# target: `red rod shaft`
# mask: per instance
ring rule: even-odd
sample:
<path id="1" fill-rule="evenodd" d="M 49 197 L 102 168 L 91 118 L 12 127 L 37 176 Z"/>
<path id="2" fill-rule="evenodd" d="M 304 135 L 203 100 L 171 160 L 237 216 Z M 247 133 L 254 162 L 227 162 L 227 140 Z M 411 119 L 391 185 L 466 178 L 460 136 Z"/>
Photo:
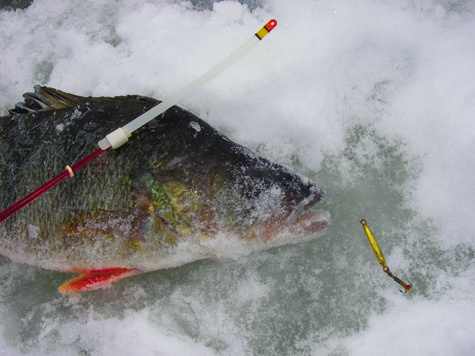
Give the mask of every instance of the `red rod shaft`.
<path id="1" fill-rule="evenodd" d="M 69 176 L 71 175 L 68 169 L 65 170 L 35 190 L 0 213 L 0 223 L 4 221 L 40 196 L 47 191 Z M 76 163 L 71 166 L 73 173 L 106 151 L 99 148 L 93 152 Z"/>

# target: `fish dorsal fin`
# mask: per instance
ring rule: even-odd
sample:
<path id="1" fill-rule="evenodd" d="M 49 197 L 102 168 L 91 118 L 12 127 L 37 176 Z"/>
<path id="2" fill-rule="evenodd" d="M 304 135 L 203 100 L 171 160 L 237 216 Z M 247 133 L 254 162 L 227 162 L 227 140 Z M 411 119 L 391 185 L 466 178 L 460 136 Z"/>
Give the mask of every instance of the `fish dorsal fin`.
<path id="1" fill-rule="evenodd" d="M 14 109 L 8 111 L 12 114 L 25 114 L 40 111 L 55 110 L 59 109 L 72 108 L 78 105 L 93 101 L 92 102 L 105 104 L 116 103 L 126 103 L 136 104 L 143 103 L 147 105 L 154 105 L 160 102 L 155 99 L 137 95 L 133 95 L 109 97 L 85 97 L 68 93 L 49 87 L 36 85 L 33 93 L 30 92 L 23 94 L 24 102 L 17 103 Z"/>
<path id="2" fill-rule="evenodd" d="M 87 98 L 80 96 L 71 94 L 52 88 L 44 86 L 38 86 L 38 85 L 33 88 L 35 89 L 34 93 L 25 93 L 23 96 L 25 99 L 23 103 L 17 103 L 15 109 L 9 111 L 13 114 L 59 109 L 70 108 L 85 102 Z"/>

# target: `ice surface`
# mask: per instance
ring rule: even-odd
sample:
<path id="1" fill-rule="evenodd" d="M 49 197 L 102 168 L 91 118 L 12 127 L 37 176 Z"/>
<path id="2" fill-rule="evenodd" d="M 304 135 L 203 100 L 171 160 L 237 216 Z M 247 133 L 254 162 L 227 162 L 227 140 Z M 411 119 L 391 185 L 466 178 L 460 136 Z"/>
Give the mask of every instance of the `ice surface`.
<path id="1" fill-rule="evenodd" d="M 0 256 L 0 355 L 129 355 L 135 353 L 142 355 L 273 355 L 357 355 L 414 353 L 420 355 L 469 355 L 475 348 L 474 258 L 475 154 L 475 65 L 475 4 L 468 1 L 402 1 L 342 0 L 335 1 L 285 0 L 250 1 L 248 6 L 236 1 L 115 1 L 71 1 L 35 0 L 26 10 L 0 11 L 0 107 L 3 114 L 38 83 L 81 95 L 105 95 L 140 94 L 162 99 L 188 83 L 236 48 L 272 17 L 280 24 L 244 58 L 181 103 L 234 140 L 281 164 L 286 164 L 315 180 L 326 191 L 326 201 L 319 207 L 332 213 L 332 226 L 322 238 L 301 244 L 284 246 L 227 261 L 201 261 L 175 269 L 150 273 L 119 282 L 109 289 L 68 297 L 59 296 L 55 288 L 71 276 L 11 263 Z M 415 284 L 407 296 L 381 271 L 359 223 L 360 212 L 368 221 L 394 274 Z"/>

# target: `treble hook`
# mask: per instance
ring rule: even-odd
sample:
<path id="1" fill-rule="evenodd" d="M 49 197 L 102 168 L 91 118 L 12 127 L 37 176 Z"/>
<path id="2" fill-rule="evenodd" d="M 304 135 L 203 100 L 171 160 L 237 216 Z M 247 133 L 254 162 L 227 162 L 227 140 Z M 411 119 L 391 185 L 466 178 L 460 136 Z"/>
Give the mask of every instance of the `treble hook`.
<path id="1" fill-rule="evenodd" d="M 388 266 L 384 266 L 383 269 L 383 271 L 387 273 L 390 277 L 394 279 L 395 282 L 401 285 L 404 289 L 404 291 L 400 290 L 398 290 L 402 293 L 406 293 L 411 290 L 412 286 L 412 284 L 411 282 L 407 283 L 407 284 L 397 277 L 393 275 L 390 271 Z"/>

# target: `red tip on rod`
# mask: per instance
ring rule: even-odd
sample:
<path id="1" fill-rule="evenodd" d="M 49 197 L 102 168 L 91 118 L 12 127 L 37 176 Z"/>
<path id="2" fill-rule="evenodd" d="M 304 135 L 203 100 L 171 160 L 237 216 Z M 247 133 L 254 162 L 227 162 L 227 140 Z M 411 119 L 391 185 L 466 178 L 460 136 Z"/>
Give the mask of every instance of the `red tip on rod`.
<path id="1" fill-rule="evenodd" d="M 277 25 L 277 20 L 273 19 L 272 19 L 264 26 L 268 31 L 269 32 L 273 30 L 271 29 L 274 29 Z"/>
<path id="2" fill-rule="evenodd" d="M 0 223 L 4 221 L 40 196 L 47 191 L 69 176 L 71 176 L 70 170 L 66 169 L 65 170 L 38 188 L 34 191 L 12 205 L 0 213 Z M 79 169 L 106 151 L 99 148 L 70 167 L 73 172 L 77 171 Z"/>

